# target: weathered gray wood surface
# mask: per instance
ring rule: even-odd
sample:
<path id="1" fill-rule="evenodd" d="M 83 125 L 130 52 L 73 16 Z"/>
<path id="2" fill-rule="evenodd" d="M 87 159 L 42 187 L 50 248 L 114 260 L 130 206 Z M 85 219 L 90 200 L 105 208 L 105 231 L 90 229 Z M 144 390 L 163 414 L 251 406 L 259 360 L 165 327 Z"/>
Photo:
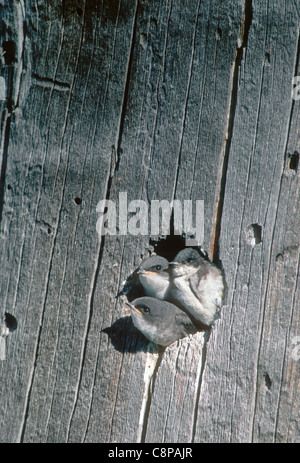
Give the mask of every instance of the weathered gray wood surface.
<path id="1" fill-rule="evenodd" d="M 299 407 L 300 362 L 298 358 L 299 330 L 299 151 L 300 102 L 291 99 L 292 77 L 299 74 L 299 8 L 294 1 L 243 0 L 223 2 L 218 0 L 167 0 L 54 1 L 1 0 L 1 72 L 6 84 L 6 100 L 1 100 L 0 267 L 0 313 L 10 312 L 18 319 L 18 329 L 6 339 L 6 360 L 0 363 L 0 442 L 295 442 L 300 440 Z M 205 234 L 203 246 L 214 260 L 223 265 L 227 283 L 227 295 L 221 318 L 216 321 L 210 333 L 200 333 L 161 352 L 148 343 L 130 326 L 127 308 L 115 297 L 122 282 L 151 250 L 150 236 L 97 236 L 97 203 L 105 198 L 117 201 L 119 192 L 125 191 L 131 199 L 205 199 Z"/>

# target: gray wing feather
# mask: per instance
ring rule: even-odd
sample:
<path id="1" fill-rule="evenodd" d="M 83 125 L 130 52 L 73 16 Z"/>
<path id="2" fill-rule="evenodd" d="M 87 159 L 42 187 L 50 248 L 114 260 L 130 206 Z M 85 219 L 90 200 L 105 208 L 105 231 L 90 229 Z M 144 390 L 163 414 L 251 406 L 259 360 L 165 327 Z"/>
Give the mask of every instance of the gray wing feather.
<path id="1" fill-rule="evenodd" d="M 182 327 L 186 334 L 193 334 L 197 332 L 199 330 L 198 329 L 187 314 L 186 313 L 182 311 L 182 313 L 180 313 L 176 314 L 175 319 L 176 324 Z"/>

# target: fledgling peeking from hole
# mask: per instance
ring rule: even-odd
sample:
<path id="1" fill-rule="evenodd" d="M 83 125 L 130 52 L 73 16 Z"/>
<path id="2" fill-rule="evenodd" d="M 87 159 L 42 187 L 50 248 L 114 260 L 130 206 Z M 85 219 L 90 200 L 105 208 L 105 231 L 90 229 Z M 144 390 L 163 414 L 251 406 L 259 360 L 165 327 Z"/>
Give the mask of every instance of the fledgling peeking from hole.
<path id="1" fill-rule="evenodd" d="M 168 296 L 168 300 L 178 305 L 191 315 L 194 319 L 207 326 L 212 325 L 221 307 L 224 296 L 225 286 L 222 271 L 214 264 L 208 260 L 203 258 L 197 249 L 191 248 L 185 248 L 176 255 L 174 261 L 169 263 L 172 269 Z"/>
<path id="2" fill-rule="evenodd" d="M 225 287 L 225 282 L 223 273 L 216 265 L 209 261 L 207 255 L 199 247 L 184 247 L 185 241 L 183 237 L 175 236 L 169 236 L 165 239 L 151 243 L 154 247 L 156 253 L 143 261 L 140 265 L 127 279 L 118 295 L 126 296 L 127 302 L 131 309 L 132 318 L 135 325 L 144 335 L 148 339 L 160 345 L 165 346 L 178 339 L 199 330 L 207 330 L 218 317 L 223 302 Z M 147 310 L 139 310 L 135 304 L 144 302 Z M 168 324 L 171 329 L 165 329 Z M 151 313 L 156 316 L 150 317 Z"/>
<path id="3" fill-rule="evenodd" d="M 131 314 L 135 327 L 139 329 L 147 339 L 158 345 L 165 347 L 190 334 L 193 334 L 197 332 L 197 328 L 188 315 L 173 304 L 165 301 L 161 301 L 150 297 L 143 297 L 135 300 L 131 303 L 127 302 L 131 310 Z"/>
<path id="4" fill-rule="evenodd" d="M 162 300 L 166 297 L 169 285 L 169 274 L 168 272 L 169 264 L 168 260 L 161 256 L 154 256 L 150 257 L 142 262 L 137 271 L 141 285 L 142 285 L 146 295 L 152 297 Z"/>

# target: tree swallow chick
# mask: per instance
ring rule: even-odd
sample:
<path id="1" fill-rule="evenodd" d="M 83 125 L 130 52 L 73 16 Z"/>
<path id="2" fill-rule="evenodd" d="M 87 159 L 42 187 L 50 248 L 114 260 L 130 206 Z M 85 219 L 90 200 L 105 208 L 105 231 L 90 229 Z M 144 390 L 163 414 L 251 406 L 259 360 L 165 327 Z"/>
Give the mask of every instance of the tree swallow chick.
<path id="1" fill-rule="evenodd" d="M 163 300 L 165 299 L 169 286 L 169 275 L 168 270 L 169 264 L 168 260 L 160 256 L 156 255 L 148 258 L 142 262 L 137 271 L 139 278 L 139 280 L 143 287 L 145 292 L 146 296 L 152 297 Z"/>
<path id="2" fill-rule="evenodd" d="M 224 294 L 224 280 L 222 272 L 212 263 L 201 256 L 198 251 L 192 248 L 185 248 L 177 254 L 173 262 L 169 262 L 172 269 L 172 274 L 168 299 L 170 302 L 178 304 L 193 317 L 205 325 L 211 325 L 214 321 L 218 312 L 221 307 Z"/>
<path id="3" fill-rule="evenodd" d="M 138 330 L 141 331 L 146 338 L 154 343 L 165 347 L 173 343 L 179 339 L 183 338 L 198 331 L 197 327 L 193 323 L 188 315 L 176 306 L 168 302 L 149 297 L 136 298 L 132 303 L 127 302 L 126 304 L 130 306 L 133 323 Z"/>

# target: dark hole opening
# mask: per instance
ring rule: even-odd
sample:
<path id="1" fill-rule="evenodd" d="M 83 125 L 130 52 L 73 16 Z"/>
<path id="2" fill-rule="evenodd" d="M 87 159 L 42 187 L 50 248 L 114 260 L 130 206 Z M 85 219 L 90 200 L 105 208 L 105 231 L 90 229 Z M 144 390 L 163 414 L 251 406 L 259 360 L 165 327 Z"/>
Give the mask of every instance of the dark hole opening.
<path id="1" fill-rule="evenodd" d="M 15 317 L 11 314 L 7 312 L 5 312 L 5 321 L 6 325 L 10 332 L 12 332 L 16 330 L 17 328 L 17 321 Z"/>
<path id="2" fill-rule="evenodd" d="M 77 205 L 80 205 L 82 202 L 81 198 L 77 197 L 74 199 L 74 200 Z"/>
<path id="3" fill-rule="evenodd" d="M 264 377 L 265 379 L 265 384 L 268 390 L 269 389 L 270 389 L 272 385 L 272 382 L 269 375 L 267 374 L 269 373 L 265 373 Z"/>
<path id="4" fill-rule="evenodd" d="M 262 239 L 262 226 L 261 226 L 258 224 L 252 224 L 253 236 L 254 236 L 255 244 L 257 244 L 261 243 Z"/>
<path id="5" fill-rule="evenodd" d="M 16 49 L 16 45 L 15 42 L 10 40 L 11 41 L 4 41 L 2 45 L 5 63 L 7 65 L 8 65 L 12 64 L 15 60 Z"/>
<path id="6" fill-rule="evenodd" d="M 299 153 L 295 152 L 294 154 L 290 155 L 289 160 L 289 169 L 296 171 L 297 171 L 298 167 L 299 159 Z"/>

